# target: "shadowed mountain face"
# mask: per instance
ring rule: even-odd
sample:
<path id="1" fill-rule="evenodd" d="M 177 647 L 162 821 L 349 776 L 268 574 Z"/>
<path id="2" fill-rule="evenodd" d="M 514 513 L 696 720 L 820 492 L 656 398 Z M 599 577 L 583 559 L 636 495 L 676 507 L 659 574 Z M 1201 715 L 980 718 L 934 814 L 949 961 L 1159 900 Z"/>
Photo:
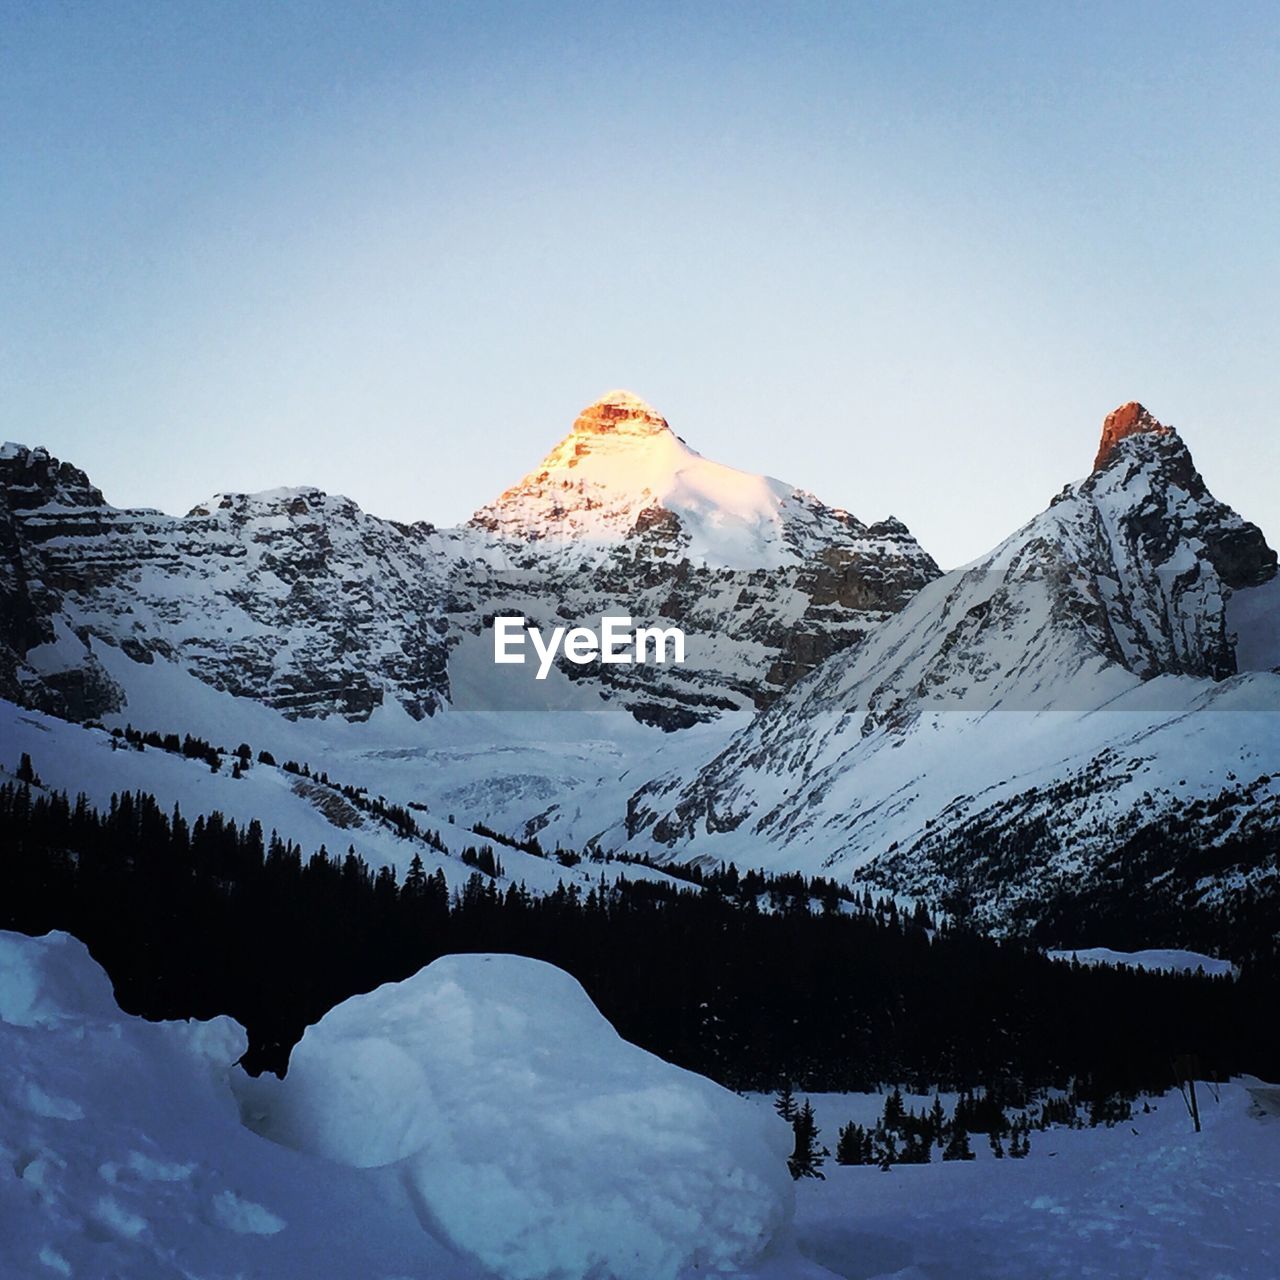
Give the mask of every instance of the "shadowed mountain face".
<path id="1" fill-rule="evenodd" d="M 629 393 L 615 392 L 587 408 L 539 468 L 457 530 L 380 520 L 343 498 L 304 488 L 216 496 L 183 517 L 111 508 L 81 472 L 42 451 L 7 445 L 0 459 L 0 595 L 4 602 L 0 691 L 14 700 L 81 719 L 121 709 L 125 695 L 93 652 L 95 642 L 116 647 L 138 662 L 172 661 L 217 689 L 255 699 L 292 717 L 339 716 L 359 722 L 388 700 L 420 719 L 458 702 L 450 664 L 460 644 L 470 645 L 464 704 L 473 711 L 497 708 L 475 659 L 494 614 L 521 613 L 536 625 L 597 625 L 601 614 L 630 614 L 638 625 L 680 626 L 689 634 L 688 660 L 683 667 L 560 666 L 589 704 L 622 706 L 640 720 L 673 730 L 767 702 L 833 652 L 857 643 L 939 572 L 898 521 L 869 526 L 781 482 L 711 463 L 687 447 L 654 410 Z"/>

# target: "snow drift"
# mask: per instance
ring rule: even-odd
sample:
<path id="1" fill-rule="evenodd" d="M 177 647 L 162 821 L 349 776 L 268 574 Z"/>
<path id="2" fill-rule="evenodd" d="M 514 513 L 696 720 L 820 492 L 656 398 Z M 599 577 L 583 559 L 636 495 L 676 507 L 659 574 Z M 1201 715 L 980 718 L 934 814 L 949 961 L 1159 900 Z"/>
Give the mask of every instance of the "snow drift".
<path id="1" fill-rule="evenodd" d="M 756 1258 L 793 1213 L 784 1126 L 743 1099 L 620 1040 L 572 978 L 549 965 L 508 956 L 449 956 L 404 982 L 346 1002 L 307 1032 L 285 1082 L 248 1079 L 233 1065 L 245 1049 L 244 1031 L 233 1021 L 150 1023 L 119 1011 L 108 978 L 79 941 L 59 932 L 39 939 L 0 933 L 0 1275 L 271 1276 L 284 1280 L 349 1280 L 429 1274 L 438 1280 L 482 1280 L 485 1276 L 660 1278 L 736 1269 Z M 244 1113 L 279 1142 L 269 1142 L 242 1126 L 233 1087 Z"/>
<path id="2" fill-rule="evenodd" d="M 0 931 L 0 1277 L 116 1276 L 171 1280 L 269 1276 L 276 1280 L 360 1280 L 429 1275 L 435 1280 L 481 1280 L 482 1273 L 422 1230 L 394 1179 L 378 1171 L 347 1170 L 266 1142 L 243 1127 L 228 1082 L 245 1047 L 245 1033 L 233 1020 L 151 1023 L 119 1011 L 109 981 L 81 943 L 61 932 L 35 938 Z"/>
<path id="3" fill-rule="evenodd" d="M 735 1270 L 753 1260 L 792 1215 L 793 1189 L 785 1164 L 790 1134 L 778 1121 L 704 1078 L 681 1070 L 620 1039 L 573 978 L 546 963 L 508 955 L 445 956 L 407 980 L 346 1001 L 309 1029 L 295 1050 L 285 1081 L 259 1081 L 245 1093 L 246 1113 L 257 1109 L 255 1128 L 285 1145 L 360 1168 L 397 1165 L 425 1223 L 508 1280 L 585 1276 L 663 1280 L 688 1270 Z"/>

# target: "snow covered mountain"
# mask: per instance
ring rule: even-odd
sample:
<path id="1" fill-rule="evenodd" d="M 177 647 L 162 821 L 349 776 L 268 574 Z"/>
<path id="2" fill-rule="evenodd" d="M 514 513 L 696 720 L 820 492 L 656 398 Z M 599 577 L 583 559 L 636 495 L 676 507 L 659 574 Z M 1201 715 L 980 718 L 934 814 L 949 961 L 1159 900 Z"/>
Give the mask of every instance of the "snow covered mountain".
<path id="1" fill-rule="evenodd" d="M 800 565 L 838 547 L 870 557 L 884 556 L 886 534 L 897 534 L 897 525 L 867 527 L 846 511 L 829 508 L 811 495 L 778 480 L 743 472 L 706 459 L 688 447 L 652 407 L 630 392 L 617 389 L 583 410 L 570 432 L 531 473 L 473 516 L 470 525 L 491 532 L 516 566 L 542 568 L 550 560 L 599 565 L 626 542 L 632 559 L 687 560 L 696 567 L 750 571 Z M 916 551 L 915 562 L 927 567 L 928 559 Z"/>
<path id="2" fill-rule="evenodd" d="M 536 470 L 477 513 L 458 537 L 469 565 L 451 600 L 452 617 L 460 628 L 476 634 L 498 602 L 543 624 L 566 621 L 593 626 L 603 614 L 628 613 L 643 625 L 681 626 L 688 638 L 687 662 L 680 668 L 604 666 L 589 673 L 604 697 L 628 708 L 638 719 L 670 729 L 712 719 L 725 710 L 762 706 L 833 652 L 857 643 L 940 571 L 900 522 L 890 519 L 870 526 L 781 481 L 738 471 L 703 458 L 687 446 L 652 407 L 628 392 L 615 390 L 588 407 Z M 566 676 L 581 681 L 582 670 L 563 665 Z"/>
<path id="3" fill-rule="evenodd" d="M 550 845 L 642 850 L 681 860 L 703 855 L 776 870 L 834 871 L 965 908 L 988 922 L 1086 937 L 1069 921 L 1093 920 L 1096 945 L 1212 945 L 1233 918 L 1280 891 L 1273 835 L 1280 825 L 1280 579 L 1263 535 L 1210 495 L 1179 435 L 1133 403 L 1108 416 L 1094 470 L 987 556 L 945 577 L 897 522 L 868 526 L 784 484 L 701 460 L 643 401 L 614 392 L 586 410 L 537 470 L 456 530 L 383 521 L 312 489 L 216 497 L 182 518 L 110 508 L 81 472 L 40 452 L 7 445 L 0 458 L 0 690 L 11 702 L 66 717 L 201 734 L 229 748 L 242 739 L 398 803 L 425 806 L 450 842 L 473 843 L 476 822 Z M 530 668 L 494 667 L 488 626 L 495 613 L 520 613 L 539 625 L 585 624 L 613 612 L 687 631 L 686 666 L 560 667 L 537 683 Z M 83 741 L 102 779 L 80 781 L 58 734 L 20 714 L 12 722 L 42 772 L 107 796 L 118 772 L 108 741 Z M 130 756 L 130 783 L 187 806 L 186 781 L 146 765 Z M 1147 898 L 1151 937 L 1127 935 L 1113 908 L 1143 892 Z M 305 834 L 315 804 L 288 780 L 282 830 Z M 257 782 L 211 780 L 246 818 Z M 372 834 L 358 841 L 375 863 L 395 858 Z M 1200 935 L 1177 932 L 1192 915 L 1206 923 Z"/>
<path id="4" fill-rule="evenodd" d="M 987 556 L 930 584 L 851 655 L 837 655 L 743 730 L 716 759 L 692 775 L 671 774 L 640 789 L 630 801 L 624 838 L 778 868 L 853 870 L 904 892 L 957 897 L 992 922 L 1036 922 L 1049 902 L 1096 882 L 1125 840 L 1147 841 L 1154 825 L 1202 804 L 1226 821 L 1199 826 L 1202 841 L 1227 841 L 1245 824 L 1280 825 L 1280 683 L 1275 592 L 1276 558 L 1260 531 L 1211 497 L 1180 437 L 1135 403 L 1108 416 L 1095 470 Z M 1274 853 L 1257 865 L 1232 865 L 1240 893 L 1277 876 Z M 1202 905 L 1224 893 L 1222 869 L 1193 881 L 1183 898 Z"/>
<path id="5" fill-rule="evenodd" d="M 0 692 L 16 701 L 82 720 L 124 709 L 127 690 L 107 674 L 90 641 L 95 638 L 142 664 L 173 662 L 216 689 L 258 701 L 292 716 L 340 715 L 362 720 L 390 693 L 416 718 L 435 711 L 446 700 L 447 625 L 441 613 L 448 565 L 429 525 L 402 526 L 367 515 L 349 500 L 305 488 L 216 496 L 183 517 L 110 507 L 81 471 L 41 450 L 6 444 L 0 454 L 0 594 L 4 619 L 0 650 Z"/>
<path id="6" fill-rule="evenodd" d="M 643 722 L 673 730 L 766 702 L 828 654 L 857 641 L 939 571 L 897 521 L 869 527 L 787 485 L 708 462 L 684 445 L 654 411 L 627 393 L 612 393 L 584 412 L 541 468 L 457 530 L 379 520 L 344 498 L 308 489 L 217 495 L 181 518 L 111 507 L 83 473 L 41 451 L 8 444 L 0 454 L 0 694 L 79 719 L 122 710 L 129 694 L 94 655 L 94 639 L 142 663 L 170 660 L 217 689 L 262 702 L 290 716 L 365 719 L 390 699 L 419 720 L 451 705 L 476 710 L 547 709 L 547 687 L 513 683 L 493 667 L 483 632 L 496 613 L 523 612 L 533 624 L 596 623 L 602 614 L 630 613 L 638 623 L 681 625 L 691 634 L 687 664 L 679 669 L 561 666 L 579 690 L 566 703 L 578 709 L 619 705 Z"/>

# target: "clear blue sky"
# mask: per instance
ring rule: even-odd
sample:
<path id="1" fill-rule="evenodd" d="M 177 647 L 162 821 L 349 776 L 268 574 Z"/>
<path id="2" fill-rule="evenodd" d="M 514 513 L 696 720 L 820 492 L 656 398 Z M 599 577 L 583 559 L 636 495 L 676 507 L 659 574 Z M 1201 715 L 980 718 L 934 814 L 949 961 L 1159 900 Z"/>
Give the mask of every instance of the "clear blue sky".
<path id="1" fill-rule="evenodd" d="M 1102 415 L 1131 397 L 1183 430 L 1211 487 L 1280 541 L 1280 144 L 1280 9 L 1274 4 L 817 4 L 567 5 L 6 3 L 0 5 L 0 433 L 78 462 L 117 504 L 184 510 L 214 491 L 313 482 L 393 517 L 455 522 L 527 471 L 600 391 L 623 385 L 650 399 L 697 450 L 724 462 L 780 476 L 868 519 L 897 513 L 945 565 L 982 552 L 1089 467 Z"/>

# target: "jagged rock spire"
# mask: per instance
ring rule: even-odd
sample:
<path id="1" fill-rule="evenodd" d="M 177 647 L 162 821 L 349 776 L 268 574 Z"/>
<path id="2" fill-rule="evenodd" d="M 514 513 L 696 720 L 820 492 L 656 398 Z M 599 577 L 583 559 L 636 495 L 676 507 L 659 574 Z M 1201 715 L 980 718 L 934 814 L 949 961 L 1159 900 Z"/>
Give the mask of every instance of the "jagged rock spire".
<path id="1" fill-rule="evenodd" d="M 641 398 L 626 390 L 614 390 L 607 393 L 582 411 L 573 424 L 573 433 L 577 435 L 623 434 L 640 435 L 651 435 L 669 430 L 669 424 L 654 408 Z"/>
<path id="2" fill-rule="evenodd" d="M 1117 444 L 1127 437 L 1138 434 L 1169 434 L 1172 429 L 1159 422 L 1143 405 L 1134 400 L 1120 406 L 1107 416 L 1104 421 L 1099 449 L 1094 462 L 1094 471 L 1100 470 L 1107 465 Z"/>

